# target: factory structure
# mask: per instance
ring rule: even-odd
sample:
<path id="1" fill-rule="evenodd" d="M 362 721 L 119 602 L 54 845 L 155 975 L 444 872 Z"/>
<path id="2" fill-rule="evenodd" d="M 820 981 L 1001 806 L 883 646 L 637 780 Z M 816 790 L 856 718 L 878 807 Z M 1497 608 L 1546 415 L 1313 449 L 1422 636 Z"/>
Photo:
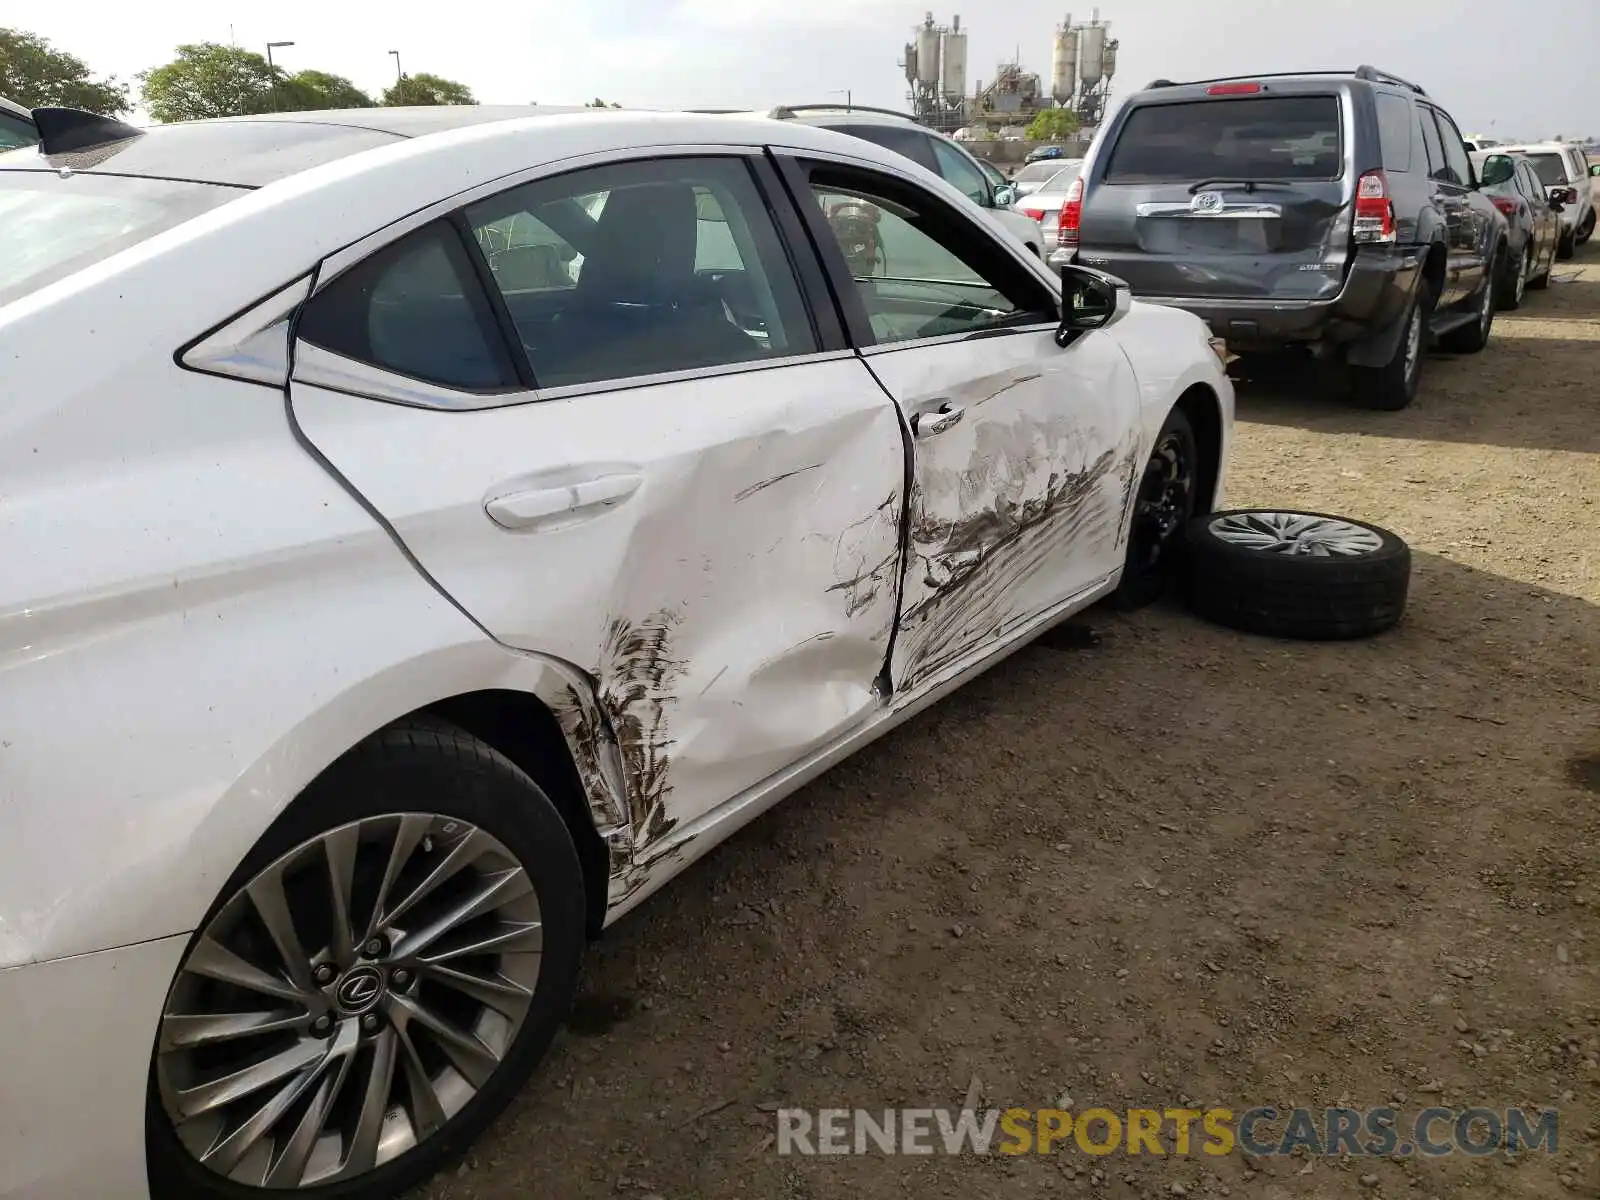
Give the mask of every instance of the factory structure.
<path id="1" fill-rule="evenodd" d="M 1075 24 L 1070 14 L 1054 32 L 1048 78 L 1023 68 L 1020 52 L 1012 61 L 1000 63 L 987 85 L 981 78 L 968 91 L 968 34 L 957 15 L 948 26 L 937 23 L 930 11 L 904 48 L 902 63 L 907 82 L 910 111 L 921 123 L 950 133 L 963 128 L 988 131 L 1026 125 L 1042 110 L 1064 107 L 1075 112 L 1083 129 L 1097 126 L 1104 112 L 1116 66 L 1118 42 L 1109 37 L 1109 23 L 1101 20 L 1097 8 L 1089 21 Z"/>

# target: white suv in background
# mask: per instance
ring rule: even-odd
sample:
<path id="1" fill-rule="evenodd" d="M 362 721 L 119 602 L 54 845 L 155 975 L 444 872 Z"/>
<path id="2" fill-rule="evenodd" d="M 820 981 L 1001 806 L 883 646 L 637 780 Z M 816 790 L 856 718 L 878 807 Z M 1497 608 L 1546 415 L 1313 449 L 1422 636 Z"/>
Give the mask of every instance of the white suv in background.
<path id="1" fill-rule="evenodd" d="M 1018 237 L 1037 256 L 1042 257 L 1042 234 L 1035 220 L 1010 208 L 1016 197 L 1013 189 L 995 184 L 976 158 L 955 140 L 917 123 L 910 115 L 884 109 L 836 105 L 810 104 L 781 106 L 767 111 L 767 117 L 790 120 L 855 136 L 905 156 L 938 175 L 965 194 L 1003 228 Z"/>
<path id="2" fill-rule="evenodd" d="M 1587 242 L 1595 230 L 1596 212 L 1591 179 L 1591 165 L 1581 144 L 1561 142 L 1545 142 L 1494 147 L 1498 152 L 1528 156 L 1544 188 L 1569 188 L 1576 197 L 1560 211 L 1562 233 L 1557 256 L 1564 259 L 1572 257 L 1576 247 Z"/>

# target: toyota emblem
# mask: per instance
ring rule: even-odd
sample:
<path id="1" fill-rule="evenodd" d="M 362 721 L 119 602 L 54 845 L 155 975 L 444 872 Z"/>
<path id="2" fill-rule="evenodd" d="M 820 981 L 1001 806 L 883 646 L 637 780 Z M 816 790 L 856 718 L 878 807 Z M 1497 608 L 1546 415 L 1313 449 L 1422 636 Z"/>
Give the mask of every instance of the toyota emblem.
<path id="1" fill-rule="evenodd" d="M 1191 211 L 1198 214 L 1207 214 L 1220 212 L 1225 204 L 1221 192 L 1209 191 L 1204 191 L 1195 195 L 1191 202 Z"/>

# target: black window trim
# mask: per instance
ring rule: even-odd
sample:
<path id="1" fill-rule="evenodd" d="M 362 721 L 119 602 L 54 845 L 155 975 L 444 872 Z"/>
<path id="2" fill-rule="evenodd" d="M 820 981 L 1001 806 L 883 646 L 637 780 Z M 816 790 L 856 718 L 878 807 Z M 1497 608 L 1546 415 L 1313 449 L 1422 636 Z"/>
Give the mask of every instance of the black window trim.
<path id="1" fill-rule="evenodd" d="M 509 336 L 502 322 L 511 319 L 497 288 L 487 287 L 480 272 L 488 267 L 464 217 L 467 207 L 516 188 L 598 167 L 687 158 L 738 158 L 744 161 L 758 191 L 766 198 L 778 238 L 788 256 L 819 347 L 799 355 L 541 389 L 533 385 L 479 391 L 439 384 L 349 357 L 295 336 L 291 381 L 382 402 L 440 411 L 486 411 L 590 394 L 614 392 L 695 379 L 756 372 L 807 363 L 852 357 L 855 353 L 812 240 L 770 161 L 770 147 L 728 144 L 620 148 L 563 160 L 556 171 L 547 163 L 489 181 L 426 206 L 331 253 L 319 263 L 308 305 L 326 288 L 360 264 L 438 220 L 450 223 L 465 240 L 478 287 L 496 314 L 496 328 L 519 372 L 531 381 L 534 375 L 520 337 Z M 303 346 L 314 351 L 307 356 L 296 352 Z"/>
<path id="2" fill-rule="evenodd" d="M 830 290 L 844 317 L 853 347 L 864 356 L 981 338 L 1029 333 L 1058 327 L 1059 315 L 1052 315 L 1037 322 L 954 333 L 925 338 L 879 344 L 872 329 L 868 314 L 842 253 L 811 194 L 811 172 L 818 168 L 860 175 L 868 183 L 878 182 L 888 192 L 915 190 L 919 204 L 925 201 L 935 205 L 942 220 L 980 239 L 998 255 L 1008 255 L 1007 270 L 1012 265 L 1055 304 L 1060 302 L 1052 288 L 1027 262 L 1005 247 L 985 218 L 976 219 L 911 179 L 900 175 L 880 164 L 804 149 L 774 148 L 774 156 L 791 202 L 799 209 L 813 246 L 827 274 Z"/>

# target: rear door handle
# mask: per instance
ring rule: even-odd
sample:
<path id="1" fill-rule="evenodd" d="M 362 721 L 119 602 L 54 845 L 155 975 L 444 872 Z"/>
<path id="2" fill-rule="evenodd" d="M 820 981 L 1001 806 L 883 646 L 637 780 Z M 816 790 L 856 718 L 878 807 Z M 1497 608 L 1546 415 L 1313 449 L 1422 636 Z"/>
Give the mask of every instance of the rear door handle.
<path id="1" fill-rule="evenodd" d="M 961 421 L 964 416 L 963 408 L 944 403 L 937 410 L 919 413 L 912 417 L 911 424 L 914 435 L 920 439 L 935 436 L 952 428 Z"/>
<path id="2" fill-rule="evenodd" d="M 509 530 L 522 530 L 547 522 L 552 518 L 599 512 L 623 502 L 637 491 L 644 479 L 639 474 L 615 474 L 564 486 L 517 490 L 488 500 L 485 504 L 486 514 L 497 524 Z"/>

